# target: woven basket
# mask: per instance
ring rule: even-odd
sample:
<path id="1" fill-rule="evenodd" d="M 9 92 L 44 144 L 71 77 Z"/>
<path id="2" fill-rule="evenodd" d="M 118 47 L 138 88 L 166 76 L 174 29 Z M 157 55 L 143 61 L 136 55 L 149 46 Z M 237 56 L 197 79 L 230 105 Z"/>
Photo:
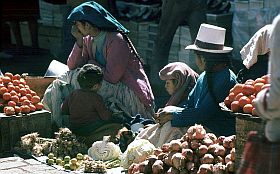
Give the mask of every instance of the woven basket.
<path id="1" fill-rule="evenodd" d="M 264 127 L 262 122 L 258 120 L 257 122 L 256 119 L 252 119 L 248 118 L 243 119 L 242 117 L 236 117 L 236 151 L 235 162 L 235 166 L 238 167 L 240 163 L 242 157 L 244 146 L 247 140 L 248 133 L 251 131 L 257 131 L 261 133 L 262 135 L 264 132 Z"/>
<path id="2" fill-rule="evenodd" d="M 234 116 L 236 119 L 236 148 L 235 165 L 236 169 L 237 169 L 240 163 L 242 157 L 244 146 L 247 140 L 247 136 L 250 131 L 257 131 L 261 133 L 262 135 L 264 132 L 264 128 L 263 123 L 261 118 L 251 115 L 252 114 L 236 113 L 232 112 L 229 108 L 226 107 L 224 103 L 220 103 L 221 110 L 228 113 L 230 116 Z"/>

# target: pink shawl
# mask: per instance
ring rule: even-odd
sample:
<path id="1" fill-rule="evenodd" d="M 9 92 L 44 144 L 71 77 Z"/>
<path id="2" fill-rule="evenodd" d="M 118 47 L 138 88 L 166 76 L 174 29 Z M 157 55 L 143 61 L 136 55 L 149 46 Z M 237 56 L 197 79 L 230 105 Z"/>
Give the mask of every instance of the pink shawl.
<path id="1" fill-rule="evenodd" d="M 198 74 L 193 70 L 186 64 L 181 62 L 175 62 L 167 64 L 163 69 L 160 70 L 159 75 L 160 79 L 164 80 L 168 80 L 175 79 L 178 81 L 177 85 L 176 85 L 174 94 L 172 94 L 169 100 L 166 104 L 166 106 L 171 105 L 177 105 L 181 102 L 184 97 L 188 96 L 188 94 L 194 86 L 195 85 Z"/>

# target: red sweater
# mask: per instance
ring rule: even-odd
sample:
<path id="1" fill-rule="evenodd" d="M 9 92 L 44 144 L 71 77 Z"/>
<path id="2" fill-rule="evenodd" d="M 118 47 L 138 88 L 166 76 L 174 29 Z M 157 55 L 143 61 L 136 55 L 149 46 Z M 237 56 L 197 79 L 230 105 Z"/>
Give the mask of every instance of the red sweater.
<path id="1" fill-rule="evenodd" d="M 86 91 L 81 89 L 77 89 L 72 92 L 65 100 L 62 105 L 62 113 L 71 115 L 70 116 L 69 118 L 71 126 L 77 127 L 90 123 L 96 122 L 102 120 L 107 120 L 111 119 L 111 113 L 108 111 L 103 102 L 102 97 L 95 92 Z"/>

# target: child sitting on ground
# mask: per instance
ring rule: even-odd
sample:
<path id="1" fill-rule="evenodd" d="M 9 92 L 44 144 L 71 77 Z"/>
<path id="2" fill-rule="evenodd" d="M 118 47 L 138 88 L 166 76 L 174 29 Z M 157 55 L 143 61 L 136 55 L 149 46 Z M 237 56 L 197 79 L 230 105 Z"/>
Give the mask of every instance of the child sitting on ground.
<path id="1" fill-rule="evenodd" d="M 97 92 L 101 87 L 103 78 L 103 74 L 101 68 L 95 65 L 91 64 L 85 64 L 81 69 L 77 77 L 77 80 L 81 88 L 73 91 L 65 100 L 62 104 L 61 108 L 63 114 L 69 115 L 69 124 L 71 130 L 77 135 L 86 137 L 86 144 L 90 146 L 94 141 L 102 139 L 103 136 L 108 135 L 114 136 L 118 131 L 121 127 L 121 124 L 113 123 L 112 114 L 106 107 L 101 96 Z"/>

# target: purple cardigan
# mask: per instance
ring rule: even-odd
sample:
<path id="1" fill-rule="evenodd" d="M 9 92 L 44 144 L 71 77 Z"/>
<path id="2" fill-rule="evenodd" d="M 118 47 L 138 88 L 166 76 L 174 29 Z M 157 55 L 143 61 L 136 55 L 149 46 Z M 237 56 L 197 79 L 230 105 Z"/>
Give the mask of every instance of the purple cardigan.
<path id="1" fill-rule="evenodd" d="M 83 48 L 80 48 L 75 42 L 75 44 L 68 58 L 67 63 L 70 70 L 80 67 L 87 63 L 92 63 L 97 65 L 101 67 L 104 71 L 104 79 L 109 82 L 113 84 L 117 83 L 121 81 L 131 89 L 132 89 L 139 98 L 142 103 L 146 106 L 151 106 L 153 102 L 154 98 L 148 79 L 140 62 L 132 51 L 127 42 L 120 33 L 114 32 L 109 32 L 106 34 L 105 45 L 104 43 L 103 53 L 106 63 L 105 67 L 96 62 L 95 53 L 92 52 L 92 42 L 94 38 L 90 36 L 83 37 Z"/>

